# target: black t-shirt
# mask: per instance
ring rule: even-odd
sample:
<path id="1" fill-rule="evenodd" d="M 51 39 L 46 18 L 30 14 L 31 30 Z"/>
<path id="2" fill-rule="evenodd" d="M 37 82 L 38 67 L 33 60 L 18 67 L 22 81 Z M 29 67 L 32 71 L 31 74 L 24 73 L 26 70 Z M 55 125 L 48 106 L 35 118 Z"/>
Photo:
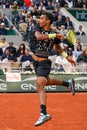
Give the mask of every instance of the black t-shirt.
<path id="1" fill-rule="evenodd" d="M 49 39 L 41 41 L 37 40 L 35 36 L 35 32 L 38 31 L 39 31 L 43 34 L 51 34 L 55 32 L 51 29 L 49 30 L 51 31 L 46 31 L 39 27 L 38 23 L 34 28 L 35 29 L 32 29 L 29 33 L 29 45 L 30 49 L 35 55 L 40 57 L 47 58 L 49 56 L 50 52 L 54 45 L 55 44 L 59 44 L 60 42 L 60 40 L 56 38 L 52 39 Z"/>

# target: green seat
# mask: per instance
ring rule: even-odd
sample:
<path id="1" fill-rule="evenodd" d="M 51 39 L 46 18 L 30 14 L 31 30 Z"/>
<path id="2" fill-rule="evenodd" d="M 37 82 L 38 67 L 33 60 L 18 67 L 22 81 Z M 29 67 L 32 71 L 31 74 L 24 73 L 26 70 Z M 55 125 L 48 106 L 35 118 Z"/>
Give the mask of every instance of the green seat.
<path id="1" fill-rule="evenodd" d="M 6 29 L 6 34 L 9 35 L 16 35 L 16 34 L 15 30 L 12 30 Z"/>

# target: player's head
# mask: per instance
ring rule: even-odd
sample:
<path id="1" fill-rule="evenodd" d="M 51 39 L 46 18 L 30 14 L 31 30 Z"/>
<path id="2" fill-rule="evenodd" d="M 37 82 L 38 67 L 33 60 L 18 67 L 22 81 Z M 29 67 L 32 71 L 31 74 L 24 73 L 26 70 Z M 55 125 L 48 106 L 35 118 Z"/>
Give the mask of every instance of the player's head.
<path id="1" fill-rule="evenodd" d="M 53 15 L 51 13 L 47 12 L 43 12 L 41 16 L 40 15 L 39 23 L 40 27 L 43 27 L 47 25 L 51 25 L 53 23 L 54 19 Z"/>
<path id="2" fill-rule="evenodd" d="M 54 18 L 53 14 L 52 14 L 48 12 L 44 12 L 43 15 L 45 15 L 47 20 L 50 20 L 50 24 L 52 24 L 54 20 Z"/>

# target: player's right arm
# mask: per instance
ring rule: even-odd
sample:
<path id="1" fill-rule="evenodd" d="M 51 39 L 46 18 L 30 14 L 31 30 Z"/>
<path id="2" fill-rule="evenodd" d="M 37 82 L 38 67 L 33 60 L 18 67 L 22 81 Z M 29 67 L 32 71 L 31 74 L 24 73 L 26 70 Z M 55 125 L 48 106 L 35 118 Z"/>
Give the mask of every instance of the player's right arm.
<path id="1" fill-rule="evenodd" d="M 62 34 L 58 34 L 54 33 L 50 34 L 43 34 L 39 31 L 36 31 L 35 34 L 35 38 L 36 36 L 37 40 L 42 40 L 40 41 L 44 40 L 49 39 L 57 38 L 61 40 L 65 39 L 64 38 L 64 35 Z"/>

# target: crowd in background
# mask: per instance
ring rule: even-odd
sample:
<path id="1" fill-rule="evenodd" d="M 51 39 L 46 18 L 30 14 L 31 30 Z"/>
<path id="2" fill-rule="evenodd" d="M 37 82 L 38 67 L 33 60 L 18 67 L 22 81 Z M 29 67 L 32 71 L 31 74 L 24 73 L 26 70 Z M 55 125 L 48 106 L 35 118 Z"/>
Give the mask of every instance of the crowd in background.
<path id="1" fill-rule="evenodd" d="M 54 9 L 56 6 L 61 7 L 66 7 L 70 8 L 74 7 L 79 8 L 85 8 L 83 7 L 87 8 L 87 1 L 86 0 L 32 0 L 33 3 L 38 7 L 40 4 L 41 1 L 47 9 L 48 3 L 47 5 L 48 1 L 50 1 L 52 4 L 52 8 L 50 9 Z M 17 1 L 13 0 L 0 0 L 0 5 L 4 7 L 5 8 L 10 8 L 11 6 L 12 4 L 13 6 L 14 1 L 16 5 L 17 3 L 17 7 L 20 8 L 24 6 L 24 0 L 15 0 Z"/>
<path id="2" fill-rule="evenodd" d="M 87 49 L 84 49 L 84 46 L 82 42 L 81 44 L 81 39 L 77 38 L 77 36 L 82 36 L 87 34 L 83 31 L 83 29 L 82 25 L 79 25 L 77 30 L 76 31 L 73 25 L 73 20 L 72 22 L 69 16 L 65 17 L 62 13 L 61 14 L 60 7 L 64 7 L 73 8 L 73 7 L 78 8 L 86 8 L 87 6 L 87 1 L 85 0 L 32 0 L 31 6 L 28 7 L 24 1 L 16 0 L 18 1 L 10 0 L 1 0 L 0 3 L 1 8 L 11 8 L 9 16 L 9 20 L 10 20 L 12 24 L 9 26 L 8 22 L 5 16 L 5 14 L 1 14 L 0 21 L 0 35 L 16 35 L 15 31 L 14 30 L 14 25 L 18 31 L 22 34 L 22 40 L 25 41 L 29 42 L 28 39 L 28 32 L 37 24 L 38 20 L 37 20 L 43 12 L 47 10 L 52 12 L 51 13 L 54 15 L 54 21 L 52 25 L 52 29 L 56 32 L 59 33 L 64 34 L 65 38 L 65 39 L 61 41 L 61 45 L 64 50 L 69 56 L 73 57 L 77 64 L 76 68 L 72 67 L 61 55 L 60 57 L 58 53 L 55 49 L 55 45 L 54 47 L 50 53 L 50 57 L 49 55 L 50 60 L 52 60 L 52 70 L 54 69 L 61 72 L 87 72 Z M 12 63 L 14 62 L 18 63 L 18 66 L 24 70 L 28 70 L 32 71 L 33 70 L 32 61 L 33 61 L 30 50 L 29 49 L 24 43 L 20 43 L 20 45 L 18 46 L 14 46 L 14 42 L 16 41 L 11 41 L 7 42 L 5 37 L 3 37 L 0 41 L 0 57 L 1 63 L 5 63 L 8 62 Z"/>

